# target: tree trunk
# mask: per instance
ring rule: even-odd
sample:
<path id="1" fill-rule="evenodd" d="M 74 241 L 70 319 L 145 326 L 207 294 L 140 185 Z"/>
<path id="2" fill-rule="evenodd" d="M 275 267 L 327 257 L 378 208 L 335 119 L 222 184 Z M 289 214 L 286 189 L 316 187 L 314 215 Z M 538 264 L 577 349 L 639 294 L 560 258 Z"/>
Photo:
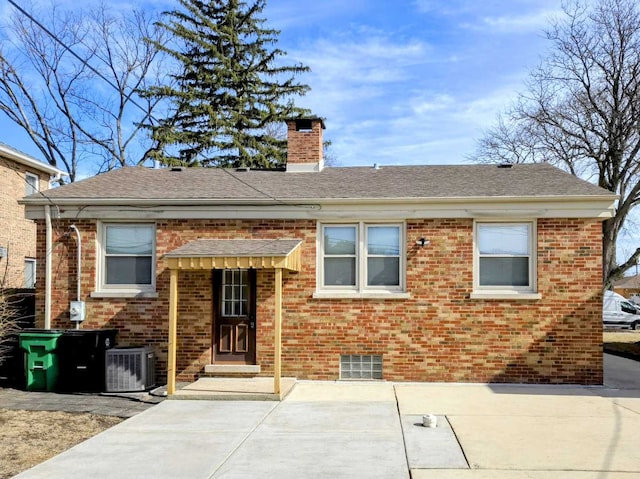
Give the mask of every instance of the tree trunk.
<path id="1" fill-rule="evenodd" d="M 605 289 L 611 288 L 611 284 L 616 278 L 612 277 L 611 274 L 616 268 L 617 264 L 616 257 L 616 236 L 617 238 L 616 218 L 611 218 L 604 221 L 602 226 L 603 236 L 603 285 Z"/>

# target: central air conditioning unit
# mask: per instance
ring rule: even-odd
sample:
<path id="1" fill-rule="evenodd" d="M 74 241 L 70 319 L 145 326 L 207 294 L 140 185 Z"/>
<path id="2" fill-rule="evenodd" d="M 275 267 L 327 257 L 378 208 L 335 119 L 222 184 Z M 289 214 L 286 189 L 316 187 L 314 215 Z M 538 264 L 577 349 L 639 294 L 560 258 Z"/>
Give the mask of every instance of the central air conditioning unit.
<path id="1" fill-rule="evenodd" d="M 113 348 L 106 351 L 106 369 L 105 373 L 106 385 L 106 392 L 124 392 L 143 391 L 149 389 L 155 385 L 155 355 L 152 349 L 148 347 L 134 347 L 130 348 Z"/>

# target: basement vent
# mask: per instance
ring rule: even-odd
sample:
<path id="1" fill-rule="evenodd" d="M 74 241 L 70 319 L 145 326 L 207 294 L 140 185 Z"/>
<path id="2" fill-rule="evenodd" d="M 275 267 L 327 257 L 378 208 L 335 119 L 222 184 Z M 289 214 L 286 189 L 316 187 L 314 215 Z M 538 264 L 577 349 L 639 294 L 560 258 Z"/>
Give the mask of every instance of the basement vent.
<path id="1" fill-rule="evenodd" d="M 382 355 L 341 355 L 340 360 L 340 379 L 382 379 Z"/>
<path id="2" fill-rule="evenodd" d="M 140 348 L 113 348 L 106 351 L 106 392 L 114 392 L 143 391 L 150 388 L 155 385 L 155 355 L 152 349 L 147 347 Z"/>

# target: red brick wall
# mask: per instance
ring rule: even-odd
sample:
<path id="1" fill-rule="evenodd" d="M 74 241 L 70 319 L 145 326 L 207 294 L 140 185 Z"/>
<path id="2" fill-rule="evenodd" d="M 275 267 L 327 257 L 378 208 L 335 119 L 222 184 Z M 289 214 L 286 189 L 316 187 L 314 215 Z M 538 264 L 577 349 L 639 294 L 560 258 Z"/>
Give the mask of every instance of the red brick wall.
<path id="1" fill-rule="evenodd" d="M 49 188 L 49 175 L 5 158 L 0 158 L 0 247 L 8 248 L 8 256 L 0 259 L 0 286 L 11 288 L 19 288 L 24 286 L 24 270 L 26 258 L 36 258 L 36 224 L 31 220 L 25 219 L 24 206 L 19 205 L 17 201 L 25 196 L 26 188 L 26 172 L 39 176 L 39 186 L 41 191 Z M 43 264 L 39 264 L 40 269 Z"/>
<path id="2" fill-rule="evenodd" d="M 322 121 L 318 120 L 311 120 L 312 126 L 311 131 L 300 131 L 296 130 L 296 120 L 291 120 L 287 122 L 288 135 L 287 158 L 287 164 L 319 163 L 322 160 L 323 148 Z"/>
<path id="3" fill-rule="evenodd" d="M 313 299 L 316 277 L 316 221 L 240 221 L 175 220 L 157 221 L 157 283 L 158 299 L 100 299 L 87 296 L 95 289 L 95 221 L 75 222 L 83 236 L 83 297 L 87 302 L 87 320 L 83 327 L 118 327 L 120 345 L 153 344 L 159 357 L 159 379 L 165 378 L 168 318 L 168 271 L 161 255 L 196 238 L 302 238 L 302 269 L 299 273 L 285 272 L 283 290 L 283 375 L 312 379 L 338 379 L 340 354 L 382 354 L 384 376 L 386 380 L 419 381 L 565 383 L 601 384 L 602 380 L 601 267 L 601 224 L 594 220 L 538 219 L 538 288 L 543 300 L 470 300 L 473 282 L 472 220 L 434 219 L 407 223 L 407 286 L 411 299 Z M 210 271 L 179 272 L 178 380 L 192 380 L 211 361 L 212 307 L 212 276 Z M 75 239 L 54 237 L 54 327 L 69 327 L 67 302 L 75 292 Z M 273 374 L 273 351 L 274 271 L 258 271 L 257 356 L 263 375 Z M 423 248 L 414 244 L 419 237 L 429 238 L 431 243 Z M 69 223 L 57 222 L 57 231 L 64 231 Z M 39 227 L 40 239 L 44 239 L 43 226 Z"/>

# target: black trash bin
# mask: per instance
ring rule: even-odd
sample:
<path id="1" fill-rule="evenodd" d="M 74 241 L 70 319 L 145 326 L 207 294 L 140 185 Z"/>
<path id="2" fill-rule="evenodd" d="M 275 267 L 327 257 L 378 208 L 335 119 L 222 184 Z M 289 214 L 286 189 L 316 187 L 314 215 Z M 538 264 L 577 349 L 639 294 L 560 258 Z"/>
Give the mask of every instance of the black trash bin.
<path id="1" fill-rule="evenodd" d="M 65 331 L 60 338 L 58 344 L 59 369 L 58 390 L 62 392 L 101 392 L 105 390 L 105 362 L 106 350 L 115 347 L 116 341 L 117 329 L 79 329 Z"/>

